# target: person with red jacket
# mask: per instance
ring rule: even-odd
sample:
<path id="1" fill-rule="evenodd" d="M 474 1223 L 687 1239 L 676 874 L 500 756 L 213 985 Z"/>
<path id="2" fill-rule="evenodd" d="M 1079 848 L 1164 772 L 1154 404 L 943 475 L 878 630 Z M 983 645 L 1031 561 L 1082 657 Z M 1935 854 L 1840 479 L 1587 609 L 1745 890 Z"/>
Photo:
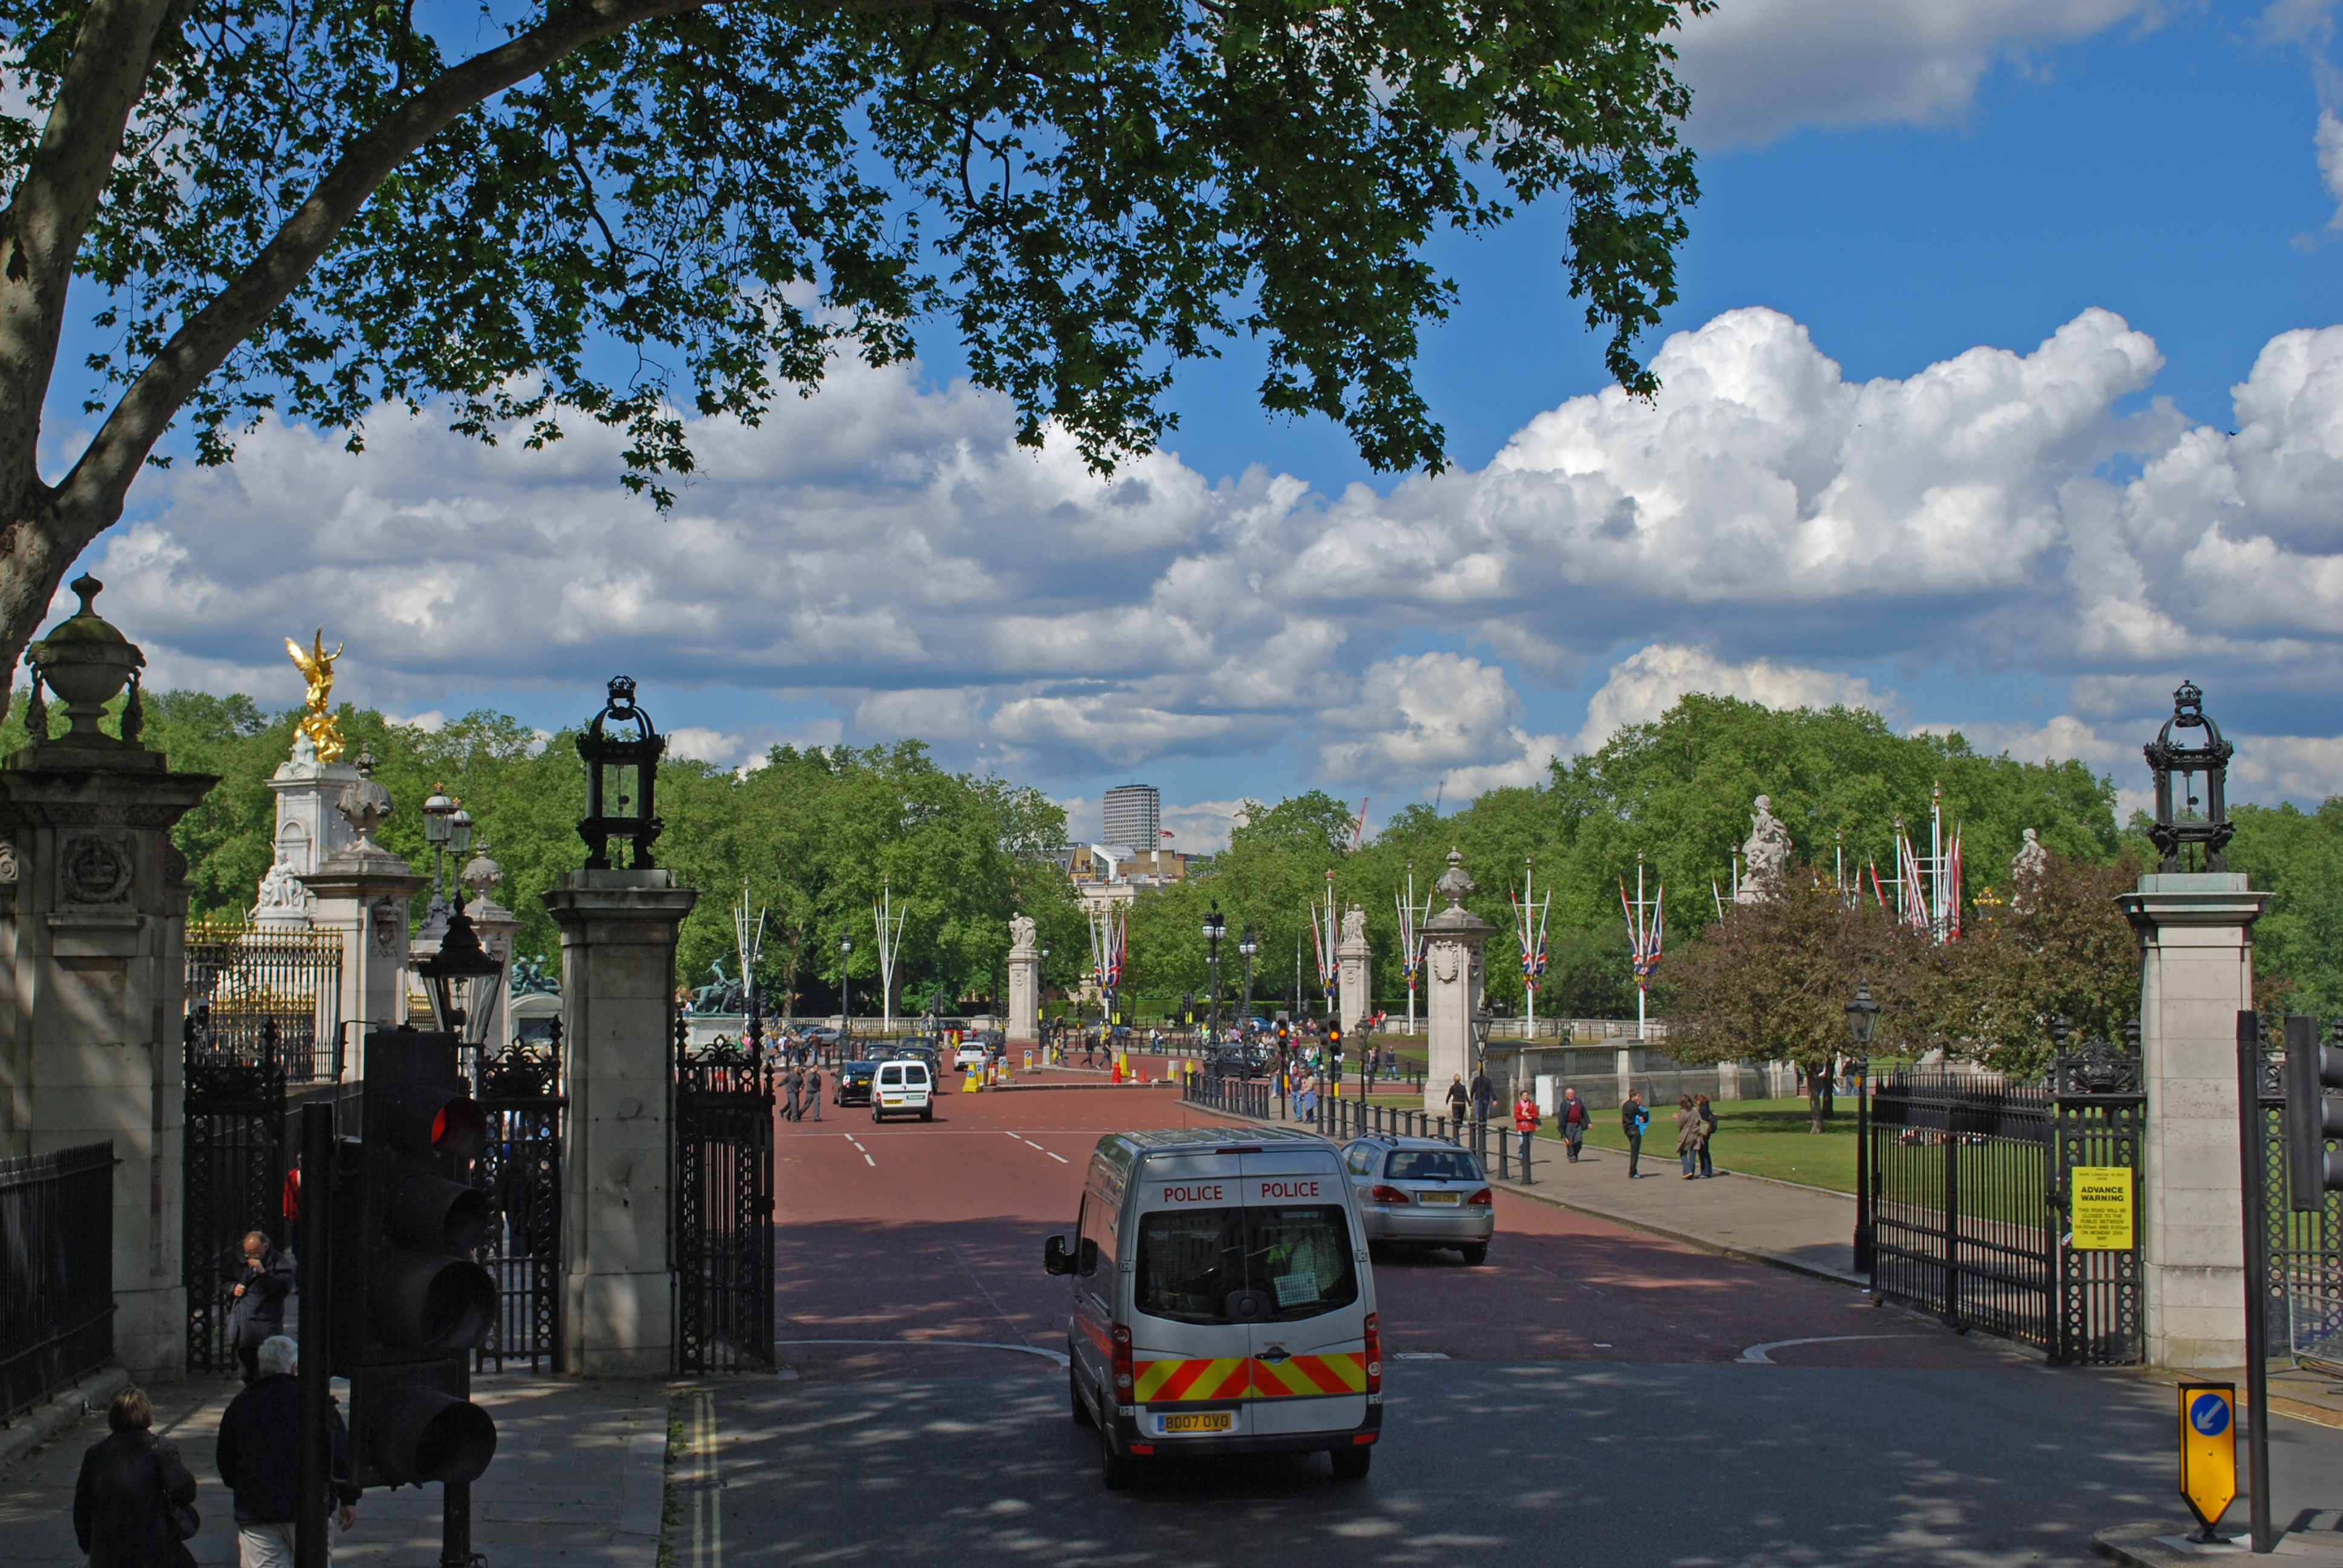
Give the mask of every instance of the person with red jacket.
<path id="1" fill-rule="evenodd" d="M 1530 1152 L 1533 1139 L 1540 1124 L 1540 1113 L 1534 1099 L 1529 1089 L 1525 1085 L 1513 1109 L 1513 1119 L 1520 1140 L 1520 1162 L 1523 1180 L 1527 1179 L 1530 1167 Z"/>

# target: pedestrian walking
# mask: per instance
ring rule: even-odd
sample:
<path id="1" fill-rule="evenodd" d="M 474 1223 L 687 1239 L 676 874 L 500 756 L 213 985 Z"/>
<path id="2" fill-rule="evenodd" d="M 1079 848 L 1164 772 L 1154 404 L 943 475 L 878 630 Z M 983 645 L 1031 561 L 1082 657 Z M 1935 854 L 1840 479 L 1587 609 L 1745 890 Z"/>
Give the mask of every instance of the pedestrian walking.
<path id="1" fill-rule="evenodd" d="M 802 1073 L 792 1066 L 785 1074 L 782 1081 L 785 1093 L 785 1103 L 781 1113 L 784 1120 L 794 1122 L 800 1119 L 801 1111 L 800 1098 L 803 1086 Z"/>
<path id="2" fill-rule="evenodd" d="M 247 1386 L 255 1382 L 257 1350 L 263 1342 L 284 1330 L 286 1300 L 294 1286 L 293 1261 L 276 1249 L 265 1234 L 255 1230 L 243 1239 L 244 1273 L 230 1292 L 229 1338 L 241 1364 L 243 1380 Z"/>
<path id="3" fill-rule="evenodd" d="M 1574 1163 L 1579 1162 L 1583 1143 L 1590 1119 L 1589 1108 L 1578 1096 L 1574 1088 L 1567 1088 L 1559 1118 L 1568 1161 Z"/>
<path id="4" fill-rule="evenodd" d="M 1692 1180 L 1697 1177 L 1697 1157 L 1704 1129 L 1704 1124 L 1689 1094 L 1679 1095 L 1678 1109 L 1674 1120 L 1677 1130 L 1677 1149 L 1684 1180 Z"/>
<path id="5" fill-rule="evenodd" d="M 1522 1181 L 1529 1180 L 1532 1141 L 1541 1121 L 1540 1111 L 1529 1088 L 1524 1086 L 1513 1108 L 1513 1119 L 1520 1143 L 1519 1158 Z"/>
<path id="6" fill-rule="evenodd" d="M 1631 1090 L 1621 1109 L 1623 1130 L 1627 1141 L 1629 1156 L 1628 1179 L 1638 1178 L 1641 1143 L 1650 1120 L 1648 1108 L 1644 1104 L 1639 1091 Z"/>
<path id="7" fill-rule="evenodd" d="M 818 1064 L 809 1070 L 806 1080 L 806 1101 L 811 1109 L 813 1121 L 820 1122 L 822 1119 L 822 1080 Z"/>
<path id="8" fill-rule="evenodd" d="M 1708 1094 L 1695 1095 L 1695 1107 L 1703 1122 L 1699 1150 L 1699 1174 L 1704 1179 L 1715 1175 L 1710 1146 L 1719 1121 Z"/>
<path id="9" fill-rule="evenodd" d="M 291 1338 L 273 1336 L 259 1350 L 260 1378 L 231 1402 L 221 1419 L 216 1451 L 216 1467 L 233 1494 L 242 1568 L 292 1568 L 300 1493 L 301 1440 L 297 1345 Z M 328 1507 L 337 1507 L 340 1532 L 354 1528 L 360 1493 L 349 1476 L 348 1435 L 338 1409 L 329 1407 Z"/>
<path id="10" fill-rule="evenodd" d="M 1446 1096 L 1449 1118 L 1460 1130 L 1465 1122 L 1469 1103 L 1469 1094 L 1459 1074 L 1453 1074 Z"/>
<path id="11" fill-rule="evenodd" d="M 1478 1069 L 1470 1087 L 1474 1122 L 1485 1125 L 1489 1120 L 1493 1101 L 1493 1088 L 1485 1072 L 1485 1068 Z"/>
<path id="12" fill-rule="evenodd" d="M 76 1483 L 73 1510 L 75 1535 L 90 1568 L 194 1568 L 195 1558 L 183 1543 L 196 1533 L 200 1521 L 194 1505 L 198 1485 L 173 1443 L 152 1434 L 152 1402 L 139 1387 L 128 1386 L 116 1392 L 107 1407 L 108 1434 L 86 1450 Z"/>

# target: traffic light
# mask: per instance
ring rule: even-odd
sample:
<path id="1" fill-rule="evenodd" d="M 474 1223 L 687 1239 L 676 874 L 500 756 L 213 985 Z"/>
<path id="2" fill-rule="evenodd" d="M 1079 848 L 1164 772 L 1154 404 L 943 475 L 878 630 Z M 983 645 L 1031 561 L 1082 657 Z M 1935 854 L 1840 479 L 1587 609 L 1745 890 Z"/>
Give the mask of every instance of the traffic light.
<path id="1" fill-rule="evenodd" d="M 1275 1022 L 1275 1037 L 1282 1051 L 1289 1045 L 1289 1023 L 1285 1018 L 1280 1017 Z"/>
<path id="2" fill-rule="evenodd" d="M 468 1357 L 493 1328 L 498 1302 L 497 1282 L 471 1254 L 486 1241 L 490 1213 L 486 1195 L 469 1183 L 486 1146 L 487 1121 L 458 1071 L 454 1034 L 402 1030 L 375 1032 L 366 1037 L 362 1142 L 356 1150 L 357 1180 L 342 1179 L 337 1193 L 333 1370 L 350 1382 L 353 1474 L 360 1486 L 471 1482 L 483 1473 L 497 1446 L 493 1420 L 469 1399 Z"/>
<path id="3" fill-rule="evenodd" d="M 2343 1051 L 2318 1043 L 2318 1020 L 2314 1016 L 2290 1015 L 2286 1019 L 2285 1111 L 2290 1207 L 2297 1211 L 2314 1211 L 2323 1207 L 2325 1191 L 2343 1189 L 2343 1153 L 2328 1152 L 2327 1140 L 2343 1136 L 2343 1101 L 2327 1097 L 2327 1089 L 2343 1089 Z"/>

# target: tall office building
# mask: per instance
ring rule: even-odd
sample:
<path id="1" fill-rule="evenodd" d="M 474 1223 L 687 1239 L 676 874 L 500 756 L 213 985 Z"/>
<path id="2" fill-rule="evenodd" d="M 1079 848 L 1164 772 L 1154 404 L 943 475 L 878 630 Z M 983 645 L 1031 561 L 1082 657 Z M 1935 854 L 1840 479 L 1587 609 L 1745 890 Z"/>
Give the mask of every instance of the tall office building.
<path id="1" fill-rule="evenodd" d="M 1161 809 L 1160 790 L 1154 786 L 1127 785 L 1108 789 L 1103 796 L 1103 844 L 1126 855 L 1151 851 L 1160 847 Z"/>

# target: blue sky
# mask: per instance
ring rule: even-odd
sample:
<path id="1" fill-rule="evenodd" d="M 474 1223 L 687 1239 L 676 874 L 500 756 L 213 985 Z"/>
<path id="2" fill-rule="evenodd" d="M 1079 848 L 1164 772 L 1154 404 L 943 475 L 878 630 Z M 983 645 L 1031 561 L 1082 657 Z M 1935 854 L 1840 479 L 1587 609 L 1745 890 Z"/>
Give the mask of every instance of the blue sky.
<path id="1" fill-rule="evenodd" d="M 951 344 L 931 332 L 916 377 L 850 377 L 758 434 L 707 430 L 709 470 L 667 523 L 615 495 L 608 447 L 582 438 L 542 460 L 469 451 L 429 427 L 377 428 L 362 460 L 306 430 L 266 432 L 228 473 L 158 479 L 90 556 L 166 678 L 294 697 L 275 637 L 321 619 L 352 644 L 344 690 L 407 715 L 502 706 L 548 728 L 589 712 L 602 677 L 627 667 L 688 750 L 737 763 L 772 741 L 930 738 L 949 759 L 1034 779 L 1084 815 L 1111 783 L 1157 781 L 1190 847 L 1209 847 L 1234 801 L 1320 784 L 1388 809 L 1513 781 L 1695 689 L 1785 701 L 1872 700 L 1903 726 L 1954 727 L 2026 754 L 2078 755 L 2137 789 L 2137 752 L 2181 675 L 2196 677 L 2242 745 L 2241 794 L 2311 799 L 2343 789 L 2343 708 L 2327 680 L 2342 608 L 2343 335 L 2282 340 L 2252 419 L 2231 404 L 2274 338 L 2337 324 L 2343 236 L 2318 156 L 2328 9 L 2140 5 L 2127 0 L 1729 0 L 1684 41 L 1704 192 L 1681 262 L 1682 297 L 1644 351 L 1685 333 L 1657 409 L 1604 409 L 1600 347 L 1563 287 L 1560 209 L 1533 208 L 1500 235 L 1435 248 L 1463 296 L 1419 367 L 1456 467 L 1439 485 L 1370 474 L 1335 427 L 1261 416 L 1250 346 L 1182 374 L 1171 452 L 1107 485 L 1003 448 L 999 406 L 958 386 Z M 1600 510 L 1639 531 L 1614 549 Z"/>

